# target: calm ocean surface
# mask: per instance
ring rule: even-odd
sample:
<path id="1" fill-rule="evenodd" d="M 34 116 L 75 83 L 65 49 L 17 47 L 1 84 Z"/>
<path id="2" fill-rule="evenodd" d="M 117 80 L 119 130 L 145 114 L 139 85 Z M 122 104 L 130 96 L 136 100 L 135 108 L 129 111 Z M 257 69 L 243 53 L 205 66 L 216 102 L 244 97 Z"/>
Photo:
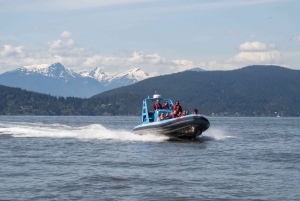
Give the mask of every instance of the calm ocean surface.
<path id="1" fill-rule="evenodd" d="M 154 200 L 300 200 L 300 118 L 244 118 L 208 117 L 211 123 L 211 128 L 195 141 L 170 141 L 166 138 L 153 135 L 140 136 L 132 133 L 132 128 L 140 122 L 140 117 L 32 117 L 0 116 L 0 200 Z"/>

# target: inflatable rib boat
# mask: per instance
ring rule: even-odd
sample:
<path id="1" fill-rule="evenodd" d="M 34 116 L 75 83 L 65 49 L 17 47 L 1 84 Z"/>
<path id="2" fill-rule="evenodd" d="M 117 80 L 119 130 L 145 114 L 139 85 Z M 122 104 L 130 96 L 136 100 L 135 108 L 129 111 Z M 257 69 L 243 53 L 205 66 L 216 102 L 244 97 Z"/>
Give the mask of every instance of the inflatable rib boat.
<path id="1" fill-rule="evenodd" d="M 191 114 L 183 116 L 172 118 L 165 118 L 162 120 L 158 121 L 159 116 L 162 112 L 165 117 L 166 113 L 171 114 L 172 110 L 173 103 L 170 99 L 164 98 L 157 94 L 156 94 L 151 98 L 147 98 L 143 100 L 142 118 L 142 122 L 139 126 L 134 127 L 133 132 L 137 134 L 155 134 L 164 135 L 172 138 L 189 139 L 193 139 L 201 135 L 205 131 L 209 128 L 210 124 L 207 118 L 199 114 Z M 167 101 L 170 108 L 164 109 L 158 109 L 153 112 L 153 106 L 156 100 L 162 101 L 163 102 Z"/>

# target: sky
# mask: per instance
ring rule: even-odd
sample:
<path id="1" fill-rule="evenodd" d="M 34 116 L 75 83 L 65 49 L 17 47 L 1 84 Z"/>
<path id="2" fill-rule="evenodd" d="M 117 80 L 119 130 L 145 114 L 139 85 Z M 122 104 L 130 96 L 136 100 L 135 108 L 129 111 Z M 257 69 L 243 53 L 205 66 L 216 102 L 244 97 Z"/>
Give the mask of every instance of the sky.
<path id="1" fill-rule="evenodd" d="M 0 0 L 0 73 L 30 65 L 51 64 L 58 62 L 77 72 L 84 71 L 90 71 L 97 67 L 101 68 L 103 72 L 110 74 L 126 71 L 133 68 L 139 68 L 153 76 L 178 72 L 197 67 L 207 70 L 231 70 L 240 68 L 250 65 L 278 65 L 293 69 L 300 70 L 300 0 L 180 0 L 49 0 L 45 1 L 37 0 Z"/>

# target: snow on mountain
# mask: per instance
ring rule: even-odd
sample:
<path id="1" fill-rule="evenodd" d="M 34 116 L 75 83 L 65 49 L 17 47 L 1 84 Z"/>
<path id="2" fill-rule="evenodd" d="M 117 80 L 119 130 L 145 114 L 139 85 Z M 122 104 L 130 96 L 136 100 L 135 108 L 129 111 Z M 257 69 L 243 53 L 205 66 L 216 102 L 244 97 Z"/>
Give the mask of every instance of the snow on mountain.
<path id="1" fill-rule="evenodd" d="M 101 82 L 105 83 L 109 81 L 111 77 L 103 72 L 101 69 L 102 68 L 96 67 L 95 69 L 88 73 L 87 71 L 81 72 L 80 75 L 84 77 L 90 77 L 95 79 L 99 81 L 100 82 Z"/>
<path id="2" fill-rule="evenodd" d="M 59 96 L 63 96 L 65 97 L 69 96 L 80 97 L 90 97 L 94 95 L 102 92 L 105 90 L 105 86 L 101 83 L 93 78 L 87 77 L 83 77 L 72 70 L 65 68 L 61 63 L 55 63 L 51 65 L 41 65 L 25 66 L 21 68 L 11 71 L 6 72 L 0 75 L 0 84 L 13 87 L 19 87 L 27 90 Z"/>
<path id="3" fill-rule="evenodd" d="M 89 72 L 87 71 L 82 71 L 77 74 L 79 74 L 83 77 L 89 77 Z"/>
<path id="4" fill-rule="evenodd" d="M 73 70 L 65 68 L 62 64 L 58 63 L 55 63 L 51 65 L 47 64 L 36 65 L 26 66 L 19 68 L 11 72 L 17 73 L 17 72 L 21 74 L 26 75 L 39 74 L 48 77 L 60 78 L 64 78 L 68 79 L 73 78 L 80 76 L 80 75 L 74 72 Z"/>
<path id="5" fill-rule="evenodd" d="M 115 75 L 110 78 L 108 83 L 105 86 L 109 89 L 117 88 L 118 87 L 130 85 L 150 77 L 148 74 L 138 68 L 133 68 L 135 69 L 132 69 L 122 73 L 119 73 Z"/>
<path id="6" fill-rule="evenodd" d="M 105 86 L 110 86 L 119 87 L 124 86 L 138 82 L 145 79 L 149 77 L 149 75 L 143 71 L 138 68 L 134 68 L 125 72 L 114 74 L 116 75 L 110 76 L 105 73 L 98 67 L 92 71 L 88 73 L 87 71 L 80 72 L 79 74 L 84 77 L 90 77 L 95 79 L 99 81 L 100 82 L 104 83 Z"/>
<path id="7" fill-rule="evenodd" d="M 15 71 L 19 71 L 17 70 L 31 72 L 42 73 L 46 73 L 47 70 L 50 65 L 48 64 L 40 64 L 42 65 L 37 65 L 25 66 L 19 69 L 13 70 Z"/>
<path id="8" fill-rule="evenodd" d="M 122 73 L 119 73 L 113 76 L 110 80 L 110 81 L 120 79 L 127 79 L 133 81 L 133 83 L 143 80 L 149 77 L 149 75 L 143 71 L 138 68 L 134 68 L 132 69 Z"/>
<path id="9" fill-rule="evenodd" d="M 135 68 L 125 72 L 110 76 L 103 72 L 102 72 L 100 68 L 96 68 L 90 72 L 84 71 L 86 72 L 77 73 L 70 69 L 66 68 L 61 63 L 55 63 L 49 66 L 48 64 L 25 66 L 12 71 L 6 72 L 0 75 L 0 84 L 15 87 L 20 87 L 23 89 L 60 96 L 90 97 L 107 90 L 132 84 L 147 78 L 150 76 L 138 68 Z"/>

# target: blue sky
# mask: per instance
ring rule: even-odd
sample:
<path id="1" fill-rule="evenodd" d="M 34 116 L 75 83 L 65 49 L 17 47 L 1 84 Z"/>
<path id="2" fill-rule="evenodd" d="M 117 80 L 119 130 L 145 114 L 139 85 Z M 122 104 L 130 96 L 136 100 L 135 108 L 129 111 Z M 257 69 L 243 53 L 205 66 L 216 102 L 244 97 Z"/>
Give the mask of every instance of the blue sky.
<path id="1" fill-rule="evenodd" d="M 153 0 L 55 0 L 41 1 L 35 0 L 0 0 L 0 73 L 28 65 L 49 64 L 60 62 L 66 67 L 77 71 L 90 70 L 100 66 L 104 72 L 112 73 L 121 72 L 137 67 L 152 75 L 158 75 L 175 72 L 197 67 L 207 70 L 230 70 L 256 64 L 274 64 L 300 70 L 300 1 L 292 0 L 249 0 L 245 1 L 237 0 Z"/>

